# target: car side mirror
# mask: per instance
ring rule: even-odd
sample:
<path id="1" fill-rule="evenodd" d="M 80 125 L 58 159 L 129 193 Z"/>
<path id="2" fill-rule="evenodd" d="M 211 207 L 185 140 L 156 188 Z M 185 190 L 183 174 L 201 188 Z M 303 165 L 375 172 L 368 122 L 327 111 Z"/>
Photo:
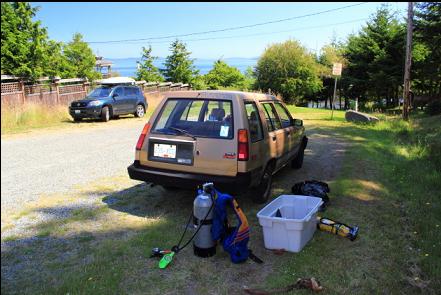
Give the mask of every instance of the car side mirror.
<path id="1" fill-rule="evenodd" d="M 117 98 L 119 95 L 116 93 L 115 92 L 112 96 L 113 98 Z"/>
<path id="2" fill-rule="evenodd" d="M 303 120 L 299 119 L 293 119 L 294 126 L 299 127 L 303 126 Z"/>

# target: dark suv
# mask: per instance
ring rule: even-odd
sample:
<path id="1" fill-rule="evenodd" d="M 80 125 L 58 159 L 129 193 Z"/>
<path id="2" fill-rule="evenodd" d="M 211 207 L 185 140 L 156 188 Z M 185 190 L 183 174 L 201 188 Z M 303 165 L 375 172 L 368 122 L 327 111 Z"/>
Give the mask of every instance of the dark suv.
<path id="1" fill-rule="evenodd" d="M 79 121 L 84 118 L 98 118 L 105 122 L 106 122 L 112 117 L 120 115 L 133 114 L 137 117 L 143 117 L 148 105 L 141 89 L 136 86 L 110 85 L 102 85 L 91 91 L 83 100 L 73 101 L 69 107 L 69 112 L 75 121 Z"/>

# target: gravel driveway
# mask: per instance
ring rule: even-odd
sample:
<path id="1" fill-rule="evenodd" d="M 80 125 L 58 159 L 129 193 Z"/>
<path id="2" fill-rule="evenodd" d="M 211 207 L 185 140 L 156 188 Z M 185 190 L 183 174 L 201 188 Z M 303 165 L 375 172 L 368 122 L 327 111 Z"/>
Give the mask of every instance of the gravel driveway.
<path id="1" fill-rule="evenodd" d="M 40 195 L 67 191 L 75 185 L 88 182 L 98 178 L 124 173 L 127 167 L 134 159 L 135 145 L 146 119 L 122 118 L 121 119 L 104 123 L 72 123 L 72 128 L 61 129 L 54 132 L 39 132 L 2 138 L 1 143 L 1 214 L 18 210 L 26 202 L 38 200 Z"/>

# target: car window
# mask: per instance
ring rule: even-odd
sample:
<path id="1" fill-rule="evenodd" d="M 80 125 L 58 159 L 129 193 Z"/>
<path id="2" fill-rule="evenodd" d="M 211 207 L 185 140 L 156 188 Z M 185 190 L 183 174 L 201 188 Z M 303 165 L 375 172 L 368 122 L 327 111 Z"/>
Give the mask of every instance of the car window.
<path id="1" fill-rule="evenodd" d="M 124 92 L 123 87 L 119 87 L 115 88 L 115 89 L 113 93 L 113 95 L 118 94 L 119 99 L 120 98 L 124 96 Z"/>
<path id="2" fill-rule="evenodd" d="M 182 120 L 189 121 L 193 121 L 195 122 L 199 120 L 199 116 L 203 105 L 203 101 L 191 101 L 186 107 L 180 118 Z"/>
<path id="3" fill-rule="evenodd" d="M 128 96 L 133 96 L 137 95 L 137 88 L 133 87 L 124 87 L 125 89 L 125 95 Z"/>
<path id="4" fill-rule="evenodd" d="M 231 101 L 198 99 L 168 99 L 164 105 L 151 131 L 166 134 L 178 134 L 180 133 L 172 128 L 182 129 L 195 136 L 215 138 L 233 138 L 233 118 L 232 105 Z"/>
<path id="5" fill-rule="evenodd" d="M 281 103 L 276 103 L 278 102 L 274 103 L 275 108 L 278 114 L 282 124 L 283 129 L 284 128 L 292 126 L 292 118 L 289 112 L 283 107 Z"/>
<path id="6" fill-rule="evenodd" d="M 245 104 L 245 108 L 246 114 L 248 121 L 250 136 L 251 141 L 254 142 L 258 141 L 262 139 L 263 139 L 263 132 L 259 114 L 256 104 L 253 102 L 246 102 Z"/>
<path id="7" fill-rule="evenodd" d="M 273 103 L 264 103 L 262 104 L 263 106 L 265 111 L 265 115 L 268 125 L 269 132 L 270 131 L 272 131 L 283 128 L 280 121 L 276 114 L 275 110 L 272 104 Z M 271 129 L 270 127 L 271 125 Z"/>
<path id="8" fill-rule="evenodd" d="M 105 97 L 109 96 L 110 92 L 111 92 L 111 88 L 110 87 L 100 86 L 102 87 L 98 87 L 91 91 L 88 95 L 88 97 Z"/>

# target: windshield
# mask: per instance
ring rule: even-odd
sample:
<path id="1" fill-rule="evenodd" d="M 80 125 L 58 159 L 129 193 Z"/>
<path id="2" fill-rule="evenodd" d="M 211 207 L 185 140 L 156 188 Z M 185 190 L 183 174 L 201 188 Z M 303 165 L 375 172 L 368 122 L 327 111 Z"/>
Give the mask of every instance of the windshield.
<path id="1" fill-rule="evenodd" d="M 222 138 L 229 139 L 233 138 L 233 124 L 232 105 L 231 101 L 219 100 L 189 99 L 169 99 L 164 105 L 160 114 L 156 120 L 155 124 L 152 130 L 154 132 L 165 134 L 181 135 L 183 133 L 176 129 L 181 129 L 190 135 L 199 137 Z"/>
<path id="2" fill-rule="evenodd" d="M 111 87 L 107 87 L 101 86 L 97 88 L 96 88 L 88 94 L 88 97 L 96 98 L 103 97 L 108 97 L 112 89 Z"/>

